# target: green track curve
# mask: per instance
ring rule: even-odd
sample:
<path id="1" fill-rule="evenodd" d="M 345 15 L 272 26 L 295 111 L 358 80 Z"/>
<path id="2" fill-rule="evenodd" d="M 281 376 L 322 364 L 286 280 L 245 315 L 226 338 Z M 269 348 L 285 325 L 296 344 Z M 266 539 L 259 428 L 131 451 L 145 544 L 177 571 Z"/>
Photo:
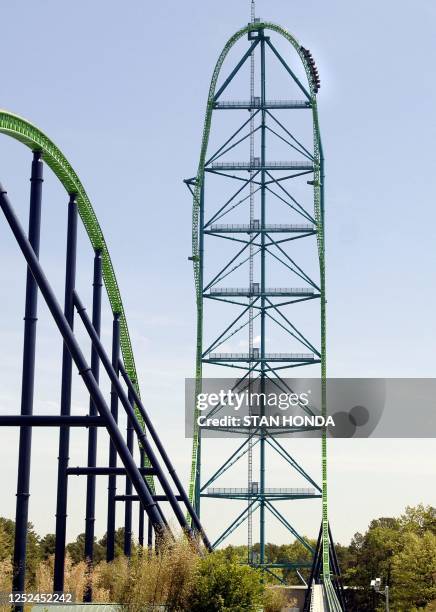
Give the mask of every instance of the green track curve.
<path id="1" fill-rule="evenodd" d="M 60 149 L 38 128 L 26 120 L 12 113 L 0 109 L 0 132 L 21 142 L 33 151 L 41 151 L 43 160 L 52 170 L 68 193 L 76 195 L 78 211 L 93 248 L 100 250 L 102 259 L 102 273 L 105 286 L 112 312 L 120 315 L 120 346 L 125 368 L 138 393 L 139 387 L 135 362 L 125 313 L 118 284 L 106 242 L 97 218 L 89 198 L 78 176 Z M 153 478 L 147 476 L 147 480 L 154 490 Z M 137 417 L 143 422 L 138 412 Z"/>
<path id="2" fill-rule="evenodd" d="M 317 239 L 320 276 L 321 302 L 321 363 L 322 409 L 324 416 L 327 410 L 326 401 L 326 304 L 325 281 L 325 261 L 323 188 L 322 181 L 324 175 L 323 168 L 324 164 L 318 116 L 315 85 L 310 67 L 298 41 L 293 35 L 279 25 L 269 22 L 258 22 L 249 24 L 235 33 L 226 43 L 219 57 L 214 69 L 209 89 L 199 162 L 194 189 L 192 221 L 192 249 L 197 311 L 197 335 L 196 358 L 196 395 L 201 391 L 202 368 L 203 318 L 203 305 L 200 270 L 199 227 L 200 197 L 204 179 L 206 157 L 211 127 L 216 87 L 222 66 L 230 50 L 236 42 L 251 31 L 263 29 L 274 31 L 284 37 L 292 46 L 298 54 L 305 70 L 310 90 L 313 120 L 314 160 L 314 212 L 317 223 Z M 330 581 L 328 520 L 327 459 L 327 438 L 323 434 L 322 443 L 322 517 L 323 575 L 326 583 Z M 192 503 L 195 498 L 195 492 L 199 442 L 199 434 L 196 422 L 197 411 L 194 407 L 194 431 L 192 453 L 191 473 L 189 485 L 189 496 Z"/>

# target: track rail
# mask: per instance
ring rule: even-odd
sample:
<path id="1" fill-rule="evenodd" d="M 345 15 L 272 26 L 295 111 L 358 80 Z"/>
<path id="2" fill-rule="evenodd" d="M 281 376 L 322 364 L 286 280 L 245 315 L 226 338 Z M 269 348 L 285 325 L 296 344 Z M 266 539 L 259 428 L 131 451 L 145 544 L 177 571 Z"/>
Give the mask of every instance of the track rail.
<path id="1" fill-rule="evenodd" d="M 137 375 L 134 357 L 126 318 L 118 283 L 105 239 L 90 200 L 78 176 L 67 159 L 57 146 L 38 128 L 23 118 L 4 110 L 0 110 L 0 132 L 18 140 L 32 150 L 40 150 L 44 161 L 50 167 L 62 184 L 68 194 L 76 194 L 79 213 L 93 248 L 101 250 L 102 260 L 103 277 L 112 312 L 120 314 L 121 332 L 120 343 L 125 367 L 132 381 L 137 382 Z"/>
<path id="2" fill-rule="evenodd" d="M 119 287 L 105 238 L 90 200 L 82 183 L 70 163 L 60 149 L 37 127 L 25 119 L 8 111 L 0 109 L 0 132 L 20 142 L 33 151 L 41 151 L 43 160 L 51 169 L 64 187 L 68 194 L 75 194 L 79 213 L 93 248 L 101 251 L 102 263 L 102 274 L 109 302 L 113 313 L 119 314 L 120 324 L 120 346 L 125 368 L 139 395 L 139 384 L 133 351 L 125 312 Z M 147 480 L 154 491 L 153 478 L 148 475 Z M 143 419 L 136 409 L 137 416 L 143 426 Z M 150 466 L 147 459 L 146 467 Z"/>

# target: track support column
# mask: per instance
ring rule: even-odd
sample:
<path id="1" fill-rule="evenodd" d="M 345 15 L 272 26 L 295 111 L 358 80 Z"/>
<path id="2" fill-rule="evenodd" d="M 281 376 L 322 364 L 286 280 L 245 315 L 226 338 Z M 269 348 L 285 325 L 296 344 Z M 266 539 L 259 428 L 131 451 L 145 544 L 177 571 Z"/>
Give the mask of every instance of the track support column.
<path id="1" fill-rule="evenodd" d="M 128 499 L 125 502 L 124 538 L 124 555 L 130 558 L 132 550 L 132 501 Z M 127 418 L 126 444 L 133 457 L 134 435 L 133 426 L 128 416 Z M 129 478 L 126 476 L 125 487 L 125 496 L 132 495 L 132 484 Z M 129 390 L 128 395 L 129 401 L 133 408 L 135 403 L 131 393 Z"/>
<path id="2" fill-rule="evenodd" d="M 148 521 L 148 528 L 147 541 L 147 545 L 149 552 L 152 552 L 153 546 L 153 527 L 152 523 L 149 518 Z"/>
<path id="3" fill-rule="evenodd" d="M 139 544 L 142 548 L 144 545 L 144 536 L 145 520 L 145 516 L 144 509 L 141 503 L 139 505 L 138 532 L 138 538 Z M 140 451 L 140 466 L 141 468 L 145 467 L 145 456 L 143 448 L 141 446 Z"/>
<path id="4" fill-rule="evenodd" d="M 14 564 L 13 591 L 25 591 L 25 574 L 27 539 L 28 509 L 30 490 L 31 446 L 32 430 L 30 426 L 20 427 L 17 493 L 15 524 Z M 25 312 L 21 407 L 21 416 L 33 415 L 34 376 L 35 370 L 35 356 L 38 288 L 31 272 L 27 269 Z M 37 257 L 39 257 L 43 171 L 43 164 L 40 151 L 34 151 L 31 173 L 30 207 L 29 212 L 29 241 Z M 17 609 L 22 610 L 21 605 Z"/>
<path id="5" fill-rule="evenodd" d="M 89 574 L 87 583 L 84 593 L 84 602 L 92 602 L 92 569 L 94 553 L 95 511 L 96 481 L 95 475 L 91 474 L 87 476 L 86 512 L 85 523 L 85 548 L 84 552 L 85 560 L 89 565 L 88 570 Z M 102 269 L 102 259 L 100 250 L 96 250 L 94 258 L 93 289 L 93 303 L 92 322 L 96 332 L 100 338 L 101 324 Z M 90 427 L 88 435 L 88 461 L 87 465 L 92 468 L 96 466 L 97 442 L 97 427 Z M 99 370 L 100 360 L 96 349 L 93 344 L 91 351 L 91 369 L 97 383 L 99 380 Z M 92 399 L 90 401 L 90 416 L 96 416 L 98 412 Z"/>
<path id="6" fill-rule="evenodd" d="M 67 506 L 67 492 L 68 480 L 67 471 L 69 459 L 69 444 L 70 432 L 68 426 L 62 426 L 60 429 L 59 448 L 56 522 L 56 537 L 54 571 L 54 591 L 63 591 L 64 582 Z M 69 326 L 73 330 L 74 316 L 74 308 L 73 295 L 75 286 L 76 266 L 78 208 L 75 194 L 70 194 L 68 209 L 68 219 L 66 265 L 65 296 L 64 314 Z M 66 416 L 70 415 L 71 409 L 72 363 L 72 357 L 65 343 L 63 347 L 61 397 L 61 415 Z"/>
<path id="7" fill-rule="evenodd" d="M 112 561 L 115 556 L 115 532 L 116 510 L 116 503 L 115 499 L 116 491 L 116 474 L 111 474 L 108 479 L 108 503 L 107 526 L 107 543 L 106 558 L 108 562 Z M 119 370 L 120 348 L 120 315 L 114 312 L 112 343 L 112 365 L 118 375 Z M 115 421 L 118 422 L 118 395 L 113 384 L 111 385 L 111 413 Z M 115 468 L 117 464 L 117 455 L 115 447 L 112 441 L 110 441 L 109 450 L 109 468 Z"/>

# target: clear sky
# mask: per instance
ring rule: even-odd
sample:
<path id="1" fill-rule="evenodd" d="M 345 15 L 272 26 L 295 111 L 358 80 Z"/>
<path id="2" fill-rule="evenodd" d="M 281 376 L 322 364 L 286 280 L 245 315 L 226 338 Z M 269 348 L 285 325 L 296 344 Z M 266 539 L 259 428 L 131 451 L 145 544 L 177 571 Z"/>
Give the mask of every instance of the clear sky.
<path id="1" fill-rule="evenodd" d="M 197 164 L 207 91 L 213 67 L 226 39 L 249 20 L 249 0 L 140 2 L 133 0 L 123 5 L 112 0 L 71 3 L 43 0 L 37 3 L 6 3 L 2 9 L 2 77 L 0 106 L 28 118 L 46 132 L 66 154 L 87 189 L 108 243 L 126 308 L 144 399 L 185 483 L 190 462 L 191 441 L 184 439 L 183 379 L 193 374 L 195 317 L 192 268 L 189 262 L 191 231 L 191 201 L 181 179 L 194 174 Z M 322 79 L 319 108 L 327 165 L 328 368 L 330 376 L 435 377 L 436 254 L 434 246 L 436 171 L 434 158 L 436 85 L 434 78 L 436 8 L 432 0 L 367 2 L 257 0 L 257 14 L 289 29 L 315 56 Z M 336 538 L 345 543 L 374 517 L 399 514 L 407 504 L 435 504 L 436 441 L 430 440 L 336 440 L 330 444 L 331 521 Z M 1 284 L 0 365 L 0 403 L 2 412 L 18 413 L 25 267 L 6 226 L 0 219 Z M 54 530 L 57 431 L 35 431 L 30 518 L 40 533 Z M 66 196 L 53 180 L 46 182 L 41 258 L 60 297 L 62 292 Z M 59 399 L 61 343 L 42 306 L 39 332 L 36 410 L 42 413 L 57 412 Z M 25 224 L 30 154 L 2 135 L 0 139 L 0 176 Z M 14 517 L 17 432 L 3 429 L 0 433 L 0 515 Z M 84 530 L 84 482 L 71 481 L 69 537 Z M 301 533 L 314 536 L 320 520 L 319 508 L 295 504 L 290 512 Z M 214 536 L 238 510 L 225 501 L 218 511 L 218 503 L 204 509 L 204 521 Z M 92 255 L 82 234 L 78 286 L 89 303 Z M 311 474 L 319 470 L 319 446 L 303 441 L 295 452 Z M 99 483 L 97 534 L 104 532 L 106 482 Z M 84 464 L 84 436 L 74 435 L 71 456 L 72 465 Z M 86 396 L 75 381 L 74 409 L 78 413 L 87 407 Z M 268 540 L 282 542 L 285 533 L 271 524 Z M 270 479 L 285 484 L 288 473 L 276 466 Z M 221 448 L 210 444 L 210 464 L 219 463 Z M 239 530 L 232 541 L 245 542 L 245 529 Z M 107 318 L 103 336 L 108 341 L 110 324 Z M 106 443 L 99 446 L 102 459 L 107 455 Z"/>

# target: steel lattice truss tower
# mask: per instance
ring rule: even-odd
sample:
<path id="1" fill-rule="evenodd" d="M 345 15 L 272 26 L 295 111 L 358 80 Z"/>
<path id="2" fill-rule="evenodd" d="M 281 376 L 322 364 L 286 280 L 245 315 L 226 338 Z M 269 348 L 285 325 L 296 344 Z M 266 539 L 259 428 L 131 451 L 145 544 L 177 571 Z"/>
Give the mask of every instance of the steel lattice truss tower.
<path id="1" fill-rule="evenodd" d="M 271 379 L 281 391 L 290 391 L 283 377 L 288 373 L 321 378 L 322 412 L 326 412 L 325 378 L 326 368 L 324 237 L 324 162 L 318 120 L 316 95 L 319 88 L 319 78 L 311 53 L 279 25 L 255 20 L 231 37 L 220 54 L 210 85 L 197 177 L 185 181 L 193 195 L 193 259 L 197 302 L 197 339 L 196 394 L 202 391 L 202 379 L 240 372 L 240 384 L 255 379 L 263 390 Z M 247 500 L 247 506 L 215 542 L 216 547 L 244 521 L 248 520 L 249 561 L 271 572 L 273 568 L 265 555 L 267 517 L 274 517 L 307 547 L 311 548 L 294 526 L 275 505 L 277 501 L 322 497 L 322 562 L 324 582 L 330 581 L 328 532 L 326 438 L 322 439 L 322 483 L 318 485 L 288 451 L 289 441 L 279 440 L 278 433 L 262 428 L 247 431 L 245 440 L 211 477 L 202 473 L 202 447 L 208 443 L 194 424 L 190 497 L 199 513 L 201 497 Z M 279 454 L 307 483 L 306 488 L 268 488 L 268 455 Z M 236 461 L 248 458 L 248 485 L 235 490 L 211 487 Z M 259 559 L 253 559 L 250 549 L 250 520 L 258 512 L 260 552 Z M 270 72 L 280 81 L 280 96 L 269 89 Z M 257 452 L 258 477 L 252 476 L 250 464 L 252 452 Z M 237 55 L 235 44 L 246 38 L 249 48 Z M 233 128 L 217 129 L 217 124 L 224 115 Z M 237 350 L 238 340 L 249 337 L 246 350 Z M 280 567 L 298 569 L 298 564 L 282 563 Z M 255 75 L 255 85 L 249 89 L 249 75 Z M 225 77 L 219 75 L 227 57 Z"/>

